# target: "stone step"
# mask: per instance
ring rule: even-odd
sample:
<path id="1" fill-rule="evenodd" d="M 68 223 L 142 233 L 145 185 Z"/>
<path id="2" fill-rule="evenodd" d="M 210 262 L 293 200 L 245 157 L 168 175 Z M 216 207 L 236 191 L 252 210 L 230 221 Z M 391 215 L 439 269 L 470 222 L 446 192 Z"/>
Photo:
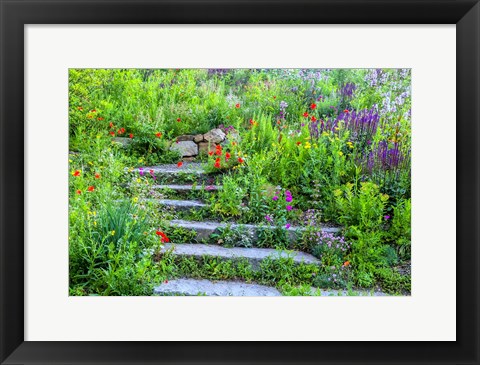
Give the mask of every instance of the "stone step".
<path id="1" fill-rule="evenodd" d="M 213 282 L 209 280 L 201 279 L 174 279 L 162 284 L 154 288 L 154 295 L 171 295 L 194 296 L 200 295 L 213 296 L 245 296 L 249 297 L 270 296 L 281 296 L 280 292 L 275 288 L 252 283 L 246 283 L 238 281 L 217 281 Z"/>
<path id="2" fill-rule="evenodd" d="M 320 260 L 310 254 L 299 251 L 290 251 L 265 248 L 248 248 L 238 247 L 228 248 L 216 245 L 200 244 L 165 244 L 161 251 L 163 253 L 170 251 L 174 256 L 185 257 L 191 257 L 200 258 L 206 256 L 219 258 L 224 260 L 239 259 L 247 259 L 254 269 L 259 269 L 261 262 L 265 259 L 269 258 L 273 260 L 277 260 L 281 258 L 292 258 L 294 263 L 299 264 L 320 264 Z"/>
<path id="3" fill-rule="evenodd" d="M 133 169 L 134 174 L 142 174 L 147 177 L 155 177 L 159 183 L 180 183 L 185 181 L 192 182 L 196 181 L 201 182 L 207 181 L 208 185 L 214 183 L 215 178 L 206 174 L 202 164 L 193 162 L 184 162 L 180 168 L 175 164 L 166 164 L 162 165 L 141 167 Z"/>
<path id="4" fill-rule="evenodd" d="M 161 205 L 165 207 L 174 209 L 175 210 L 181 210 L 200 209 L 206 207 L 207 207 L 207 205 L 199 201 L 191 200 L 184 200 L 162 199 L 147 199 L 148 201 L 152 201 Z"/>
<path id="5" fill-rule="evenodd" d="M 179 220 L 171 220 L 170 225 L 178 226 L 186 229 L 193 230 L 197 232 L 197 240 L 206 239 L 219 228 L 223 228 L 227 226 L 233 229 L 245 229 L 255 234 L 258 229 L 263 228 L 268 228 L 273 229 L 276 227 L 264 225 L 264 226 L 249 224 L 244 224 L 228 223 L 212 222 L 206 221 L 202 222 Z M 332 233 L 337 233 L 341 231 L 341 228 L 337 227 L 322 227 L 322 231 Z M 297 232 L 304 230 L 303 227 L 290 226 L 289 230 L 293 235 Z"/>
<path id="6" fill-rule="evenodd" d="M 183 185 L 171 184 L 169 185 L 154 185 L 151 187 L 152 189 L 163 190 L 172 190 L 180 194 L 184 194 L 193 191 L 201 191 L 214 192 L 222 189 L 222 186 L 216 185 L 204 185 L 204 186 L 200 184 L 194 185 Z"/>

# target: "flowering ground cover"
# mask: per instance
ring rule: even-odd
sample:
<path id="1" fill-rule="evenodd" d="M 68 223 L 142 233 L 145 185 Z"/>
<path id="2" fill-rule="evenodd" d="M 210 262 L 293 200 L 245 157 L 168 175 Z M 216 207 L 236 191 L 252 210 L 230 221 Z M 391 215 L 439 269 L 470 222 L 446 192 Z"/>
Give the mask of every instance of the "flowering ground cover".
<path id="1" fill-rule="evenodd" d="M 318 295 L 375 293 L 410 295 L 411 213 L 411 75 L 409 69 L 120 69 L 71 69 L 69 75 L 69 273 L 70 295 L 205 295 L 228 295 L 231 282 L 231 295 L 253 295 L 258 288 L 259 295 Z M 186 282 L 190 291 L 181 292 Z"/>

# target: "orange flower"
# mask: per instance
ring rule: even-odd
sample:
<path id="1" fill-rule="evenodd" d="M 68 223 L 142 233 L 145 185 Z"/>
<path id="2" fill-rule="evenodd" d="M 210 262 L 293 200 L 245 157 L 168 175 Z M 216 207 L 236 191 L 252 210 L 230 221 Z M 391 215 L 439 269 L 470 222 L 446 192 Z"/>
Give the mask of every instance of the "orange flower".
<path id="1" fill-rule="evenodd" d="M 181 161 L 177 163 L 177 167 L 179 168 L 182 167 L 183 163 L 182 161 Z"/>
<path id="2" fill-rule="evenodd" d="M 234 141 L 230 144 L 232 144 L 232 146 L 236 146 L 238 144 Z"/>
<path id="3" fill-rule="evenodd" d="M 238 161 L 240 164 L 244 163 L 244 159 L 243 159 L 239 157 L 238 160 Z"/>
<path id="4" fill-rule="evenodd" d="M 83 111 L 83 107 L 79 106 L 78 109 L 78 110 Z"/>
<path id="5" fill-rule="evenodd" d="M 110 122 L 109 125 L 110 128 L 113 128 L 114 126 L 112 122 Z"/>
<path id="6" fill-rule="evenodd" d="M 226 152 L 225 157 L 227 161 L 231 156 L 229 152 Z"/>
<path id="7" fill-rule="evenodd" d="M 97 120 L 102 121 L 105 119 L 102 117 L 98 117 Z"/>
<path id="8" fill-rule="evenodd" d="M 75 171 L 72 175 L 76 177 L 80 176 L 80 171 L 79 170 L 75 170 Z"/>
<path id="9" fill-rule="evenodd" d="M 113 137 L 115 136 L 115 132 L 111 131 L 111 132 L 108 133 Z"/>
<path id="10" fill-rule="evenodd" d="M 350 112 L 346 109 L 345 108 L 344 113 L 348 113 L 347 114 Z"/>
<path id="11" fill-rule="evenodd" d="M 87 190 L 90 192 L 93 192 L 95 188 L 93 187 L 95 186 L 89 186 Z"/>
<path id="12" fill-rule="evenodd" d="M 301 145 L 301 143 L 302 142 L 298 141 L 296 142 L 297 146 Z"/>
<path id="13" fill-rule="evenodd" d="M 240 108 L 240 103 L 238 103 L 234 106 L 237 108 Z"/>
<path id="14" fill-rule="evenodd" d="M 316 117 L 314 116 L 312 116 L 311 119 L 312 123 L 313 122 L 317 121 Z"/>
<path id="15" fill-rule="evenodd" d="M 346 267 L 350 265 L 350 263 L 351 262 L 347 261 L 345 262 L 344 262 L 343 266 Z"/>
<path id="16" fill-rule="evenodd" d="M 160 231 L 156 231 L 156 234 L 161 237 L 161 241 L 162 243 L 166 243 L 170 242 L 169 238 L 162 232 Z"/>
<path id="17" fill-rule="evenodd" d="M 316 108 L 318 106 L 314 103 L 312 103 L 310 107 L 312 110 Z"/>
<path id="18" fill-rule="evenodd" d="M 308 112 L 304 112 L 306 113 L 303 113 L 303 116 L 306 118 L 310 117 L 309 116 Z"/>
<path id="19" fill-rule="evenodd" d="M 100 178 L 100 174 L 99 173 L 95 173 L 95 178 L 98 179 Z"/>
<path id="20" fill-rule="evenodd" d="M 134 136 L 131 132 L 129 135 L 130 140 L 131 138 L 132 140 Z"/>
<path id="21" fill-rule="evenodd" d="M 212 151 L 210 151 L 208 152 L 209 156 L 211 156 L 215 153 Z"/>
<path id="22" fill-rule="evenodd" d="M 120 135 L 121 134 L 125 133 L 125 128 L 120 128 L 117 133 Z"/>
<path id="23" fill-rule="evenodd" d="M 221 166 L 220 161 L 216 161 L 214 165 L 215 168 L 220 168 Z"/>
<path id="24" fill-rule="evenodd" d="M 159 138 L 162 137 L 162 133 L 160 132 L 158 132 L 154 135 Z"/>
<path id="25" fill-rule="evenodd" d="M 177 118 L 177 122 L 181 122 L 181 118 Z"/>
<path id="26" fill-rule="evenodd" d="M 76 194 L 80 195 L 81 194 L 81 190 L 77 190 L 76 193 Z"/>

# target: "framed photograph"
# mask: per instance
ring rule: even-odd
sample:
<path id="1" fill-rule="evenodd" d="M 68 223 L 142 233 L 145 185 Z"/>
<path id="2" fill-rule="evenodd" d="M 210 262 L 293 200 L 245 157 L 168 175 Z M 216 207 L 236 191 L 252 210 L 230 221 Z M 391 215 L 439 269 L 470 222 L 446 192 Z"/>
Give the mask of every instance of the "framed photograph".
<path id="1" fill-rule="evenodd" d="M 478 214 L 480 11 L 478 1 L 387 2 L 347 1 L 206 2 L 130 1 L 2 1 L 1 80 L 1 325 L 0 360 L 2 364 L 37 363 L 271 363 L 368 364 L 373 362 L 424 364 L 479 364 L 478 288 L 479 284 Z"/>

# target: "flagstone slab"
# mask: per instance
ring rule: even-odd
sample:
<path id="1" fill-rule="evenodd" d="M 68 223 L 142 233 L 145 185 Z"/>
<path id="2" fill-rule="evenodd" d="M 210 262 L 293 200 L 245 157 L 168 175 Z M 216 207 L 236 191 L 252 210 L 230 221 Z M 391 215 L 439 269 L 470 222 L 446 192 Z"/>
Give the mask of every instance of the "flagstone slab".
<path id="1" fill-rule="evenodd" d="M 237 259 L 247 259 L 254 269 L 258 269 L 262 261 L 268 258 L 272 260 L 278 260 L 284 258 L 292 258 L 295 264 L 320 264 L 320 260 L 310 254 L 299 251 L 295 251 L 279 250 L 267 248 L 248 248 L 238 247 L 228 248 L 216 245 L 198 244 L 172 244 L 168 243 L 161 250 L 162 254 L 169 250 L 174 256 L 180 256 L 200 258 L 205 257 L 214 257 L 226 260 Z"/>
<path id="2" fill-rule="evenodd" d="M 178 220 L 171 220 L 170 223 L 171 225 L 175 225 L 183 228 L 196 231 L 198 240 L 204 239 L 208 239 L 212 233 L 214 233 L 217 229 L 226 227 L 228 226 L 233 229 L 244 229 L 254 233 L 255 235 L 257 230 L 266 228 L 269 229 L 273 229 L 276 227 L 264 225 L 265 226 L 250 224 L 246 224 L 226 223 L 205 221 L 201 222 L 194 221 Z M 322 231 L 332 233 L 337 233 L 341 231 L 341 228 L 337 227 L 322 227 Z M 290 226 L 289 230 L 294 236 L 296 232 L 304 230 L 303 227 Z"/>
<path id="3" fill-rule="evenodd" d="M 171 295 L 194 296 L 200 295 L 211 296 L 244 296 L 248 297 L 271 296 L 281 296 L 281 293 L 275 288 L 252 283 L 246 283 L 238 281 L 212 281 L 204 279 L 177 279 L 173 280 L 170 280 L 154 288 L 154 294 L 159 295 Z"/>

